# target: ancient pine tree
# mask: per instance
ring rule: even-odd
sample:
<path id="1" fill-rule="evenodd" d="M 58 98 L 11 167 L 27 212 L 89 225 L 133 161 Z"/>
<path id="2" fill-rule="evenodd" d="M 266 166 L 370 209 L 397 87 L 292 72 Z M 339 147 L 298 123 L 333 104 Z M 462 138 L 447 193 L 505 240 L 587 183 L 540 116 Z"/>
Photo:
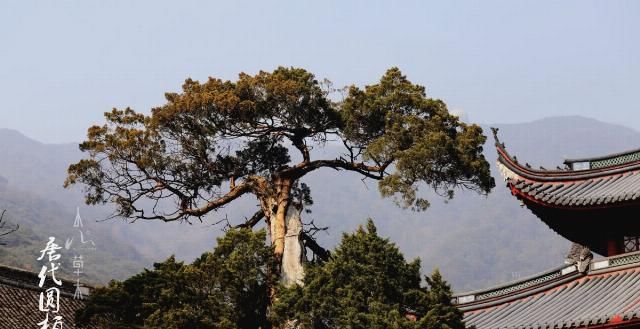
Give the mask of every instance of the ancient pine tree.
<path id="1" fill-rule="evenodd" d="M 443 101 L 426 97 L 425 87 L 411 83 L 397 68 L 388 69 L 378 83 L 361 88 L 352 86 L 344 90 L 341 97 L 332 97 L 332 90 L 304 69 L 280 67 L 271 72 L 260 72 L 254 75 L 241 73 L 235 82 L 212 78 L 202 83 L 187 78 L 180 93 L 166 93 L 166 104 L 152 109 L 149 116 L 128 108 L 105 113 L 106 124 L 89 127 L 87 139 L 79 146 L 88 156 L 70 166 L 65 186 L 83 183 L 87 204 L 113 203 L 117 207 L 115 215 L 133 220 L 152 220 L 171 221 L 199 219 L 250 193 L 257 198 L 257 212 L 237 226 L 252 227 L 264 219 L 267 224 L 275 258 L 281 265 L 278 273 L 285 285 L 301 281 L 301 256 L 305 246 L 322 255 L 322 250 L 301 230 L 300 211 L 310 200 L 310 188 L 300 181 L 305 175 L 324 168 L 352 172 L 376 181 L 383 197 L 392 197 L 400 206 L 420 211 L 430 204 L 419 192 L 420 188 L 429 188 L 447 197 L 452 197 L 455 188 L 469 189 L 486 194 L 495 186 L 481 148 L 486 139 L 479 125 L 463 123 L 448 111 Z M 341 155 L 328 158 L 315 157 L 317 151 L 329 145 L 342 147 Z"/>

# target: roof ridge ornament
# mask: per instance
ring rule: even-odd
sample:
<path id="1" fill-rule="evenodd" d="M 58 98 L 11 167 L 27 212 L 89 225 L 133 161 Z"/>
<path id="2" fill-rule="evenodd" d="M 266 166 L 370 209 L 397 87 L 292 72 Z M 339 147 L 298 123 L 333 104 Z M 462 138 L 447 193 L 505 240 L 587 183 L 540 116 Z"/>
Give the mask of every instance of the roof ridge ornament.
<path id="1" fill-rule="evenodd" d="M 491 128 L 495 143 L 495 146 L 502 148 L 503 150 L 507 148 L 506 147 L 504 143 L 500 141 L 498 136 L 499 128 L 495 127 L 490 127 L 490 130 Z"/>
<path id="2" fill-rule="evenodd" d="M 584 273 L 588 271 L 590 263 L 593 259 L 593 254 L 590 249 L 590 248 L 581 244 L 574 242 L 571 247 L 566 257 L 565 264 L 572 264 L 576 265 L 580 273 Z"/>

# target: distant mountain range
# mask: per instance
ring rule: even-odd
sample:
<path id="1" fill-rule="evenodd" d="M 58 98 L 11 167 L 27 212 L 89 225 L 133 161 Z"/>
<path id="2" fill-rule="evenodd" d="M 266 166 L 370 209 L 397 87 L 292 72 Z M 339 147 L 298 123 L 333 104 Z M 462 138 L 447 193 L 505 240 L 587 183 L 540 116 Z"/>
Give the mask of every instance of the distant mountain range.
<path id="1" fill-rule="evenodd" d="M 438 266 L 456 291 L 481 288 L 541 271 L 561 264 L 570 244 L 548 228 L 509 194 L 495 168 L 496 154 L 488 125 L 484 131 L 488 138 L 484 153 L 492 165 L 497 187 L 486 197 L 459 190 L 454 199 L 448 202 L 428 192 L 432 206 L 425 212 L 416 213 L 397 208 L 391 200 L 380 198 L 375 181 L 363 181 L 357 175 L 329 170 L 316 172 L 304 179 L 311 187 L 315 203 L 310 214 L 302 219 L 307 222 L 314 218 L 316 224 L 330 226 L 328 233 L 320 235 L 320 241 L 329 248 L 339 241 L 342 232 L 353 230 L 369 216 L 374 219 L 381 233 L 397 243 L 408 258 L 421 257 L 425 273 Z M 107 217 L 109 208 L 84 206 L 80 189 L 66 190 L 62 188 L 67 166 L 82 157 L 75 144 L 56 145 L 39 143 L 13 130 L 0 129 L 0 209 L 6 208 L 9 221 L 21 223 L 20 233 L 6 237 L 7 246 L 0 246 L 0 262 L 27 268 L 34 267 L 38 251 L 51 233 L 62 236 L 72 231 L 76 207 L 80 207 L 85 223 L 94 233 L 97 252 L 87 263 L 96 265 L 93 269 L 87 265 L 87 270 L 94 282 L 105 282 L 111 278 L 121 279 L 173 254 L 189 261 L 212 247 L 222 227 L 210 225 L 217 219 L 225 217 L 238 222 L 253 213 L 257 202 L 251 197 L 245 197 L 235 204 L 213 215 L 202 224 L 147 222 L 126 223 L 120 220 L 96 221 Z M 491 126 L 500 128 L 500 137 L 510 152 L 527 163 L 553 168 L 567 158 L 601 155 L 640 147 L 640 133 L 632 129 L 581 117 L 554 117 L 521 124 L 496 124 Z"/>

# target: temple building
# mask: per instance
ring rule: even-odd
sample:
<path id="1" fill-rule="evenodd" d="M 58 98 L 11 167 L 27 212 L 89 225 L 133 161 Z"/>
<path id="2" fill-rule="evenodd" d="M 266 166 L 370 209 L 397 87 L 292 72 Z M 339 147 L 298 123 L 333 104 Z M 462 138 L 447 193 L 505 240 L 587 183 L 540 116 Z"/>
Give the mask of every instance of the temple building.
<path id="1" fill-rule="evenodd" d="M 454 301 L 463 312 L 466 323 L 479 329 L 498 328 L 549 328 L 578 328 L 597 327 L 601 328 L 640 327 L 640 221 L 635 219 L 640 210 L 640 150 L 592 158 L 564 160 L 564 166 L 553 170 L 532 168 L 529 164 L 519 162 L 516 157 L 508 153 L 504 144 L 500 142 L 494 128 L 499 169 L 512 195 L 557 233 L 574 243 L 563 266 L 514 282 L 482 290 L 454 295 Z M 592 251 L 602 256 L 594 259 Z"/>

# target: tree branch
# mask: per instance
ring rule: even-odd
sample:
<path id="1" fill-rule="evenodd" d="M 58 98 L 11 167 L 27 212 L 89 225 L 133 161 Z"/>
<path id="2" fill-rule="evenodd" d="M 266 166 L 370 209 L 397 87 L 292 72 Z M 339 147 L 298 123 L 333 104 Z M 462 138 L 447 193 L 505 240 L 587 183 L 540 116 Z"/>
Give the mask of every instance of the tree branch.
<path id="1" fill-rule="evenodd" d="M 300 138 L 291 138 L 292 143 L 294 147 L 299 150 L 303 158 L 303 162 L 301 163 L 309 163 L 310 161 L 310 153 L 308 148 L 304 141 L 304 139 Z"/>
<path id="2" fill-rule="evenodd" d="M 301 232 L 301 237 L 304 243 L 305 247 L 309 248 L 315 255 L 323 261 L 327 261 L 330 259 L 331 255 L 330 251 L 323 248 L 314 240 L 311 236 L 304 232 Z"/>
<path id="3" fill-rule="evenodd" d="M 17 223 L 16 226 L 12 228 L 6 229 L 8 230 L 4 232 L 0 232 L 0 236 L 5 236 L 14 232 L 18 230 L 19 229 L 19 225 Z M 4 220 L 4 216 L 6 212 L 6 209 L 2 211 L 2 212 L 0 215 L 0 230 L 4 229 L 6 223 Z M 6 243 L 4 243 L 0 242 L 0 245 L 6 245 Z"/>
<path id="4" fill-rule="evenodd" d="M 317 160 L 306 163 L 301 163 L 283 172 L 291 175 L 295 178 L 299 178 L 310 172 L 320 168 L 326 167 L 338 170 L 346 170 L 356 172 L 369 178 L 377 180 L 384 178 L 385 170 L 393 161 L 389 160 L 382 164 L 373 166 L 365 164 L 364 162 L 353 162 L 340 158 L 332 160 Z"/>
<path id="5" fill-rule="evenodd" d="M 240 224 L 235 226 L 234 228 L 252 228 L 258 223 L 259 223 L 262 218 L 264 218 L 264 214 L 263 210 L 258 210 L 252 217 L 246 220 L 245 223 Z"/>
<path id="6" fill-rule="evenodd" d="M 214 200 L 207 202 L 207 204 L 199 208 L 185 208 L 183 207 L 181 212 L 183 215 L 194 216 L 200 216 L 204 215 L 213 210 L 221 207 L 225 205 L 238 198 L 246 193 L 251 191 L 251 186 L 249 182 L 245 182 L 241 184 L 236 186 L 224 195 Z"/>

